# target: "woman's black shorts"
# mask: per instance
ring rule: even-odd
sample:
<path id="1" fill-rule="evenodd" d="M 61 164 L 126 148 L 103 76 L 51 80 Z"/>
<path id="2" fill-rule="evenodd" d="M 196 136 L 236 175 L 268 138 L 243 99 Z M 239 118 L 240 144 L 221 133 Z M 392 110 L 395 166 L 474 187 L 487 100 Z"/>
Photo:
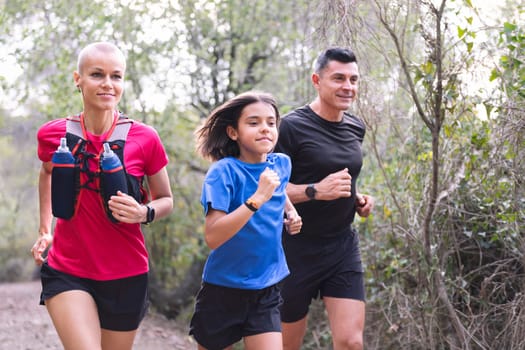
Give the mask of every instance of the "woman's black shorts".
<path id="1" fill-rule="evenodd" d="M 51 268 L 47 263 L 43 263 L 41 270 L 42 291 L 39 304 L 44 305 L 46 300 L 62 292 L 73 290 L 81 290 L 90 294 L 93 298 L 97 306 L 101 328 L 116 331 L 129 331 L 137 329 L 139 325 L 146 313 L 149 304 L 147 291 L 148 285 L 148 278 L 147 273 L 127 278 L 105 281 L 99 281 L 73 276 Z"/>

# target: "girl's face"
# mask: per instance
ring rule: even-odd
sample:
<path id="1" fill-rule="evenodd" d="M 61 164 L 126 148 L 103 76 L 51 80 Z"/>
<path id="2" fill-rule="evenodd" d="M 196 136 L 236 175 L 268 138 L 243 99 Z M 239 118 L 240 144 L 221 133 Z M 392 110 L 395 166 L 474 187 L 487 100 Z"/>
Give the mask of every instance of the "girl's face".
<path id="1" fill-rule="evenodd" d="M 100 111 L 115 110 L 122 96 L 124 83 L 125 63 L 120 55 L 116 53 L 109 53 L 95 49 L 87 55 L 84 60 L 81 68 L 81 72 L 75 72 L 75 82 L 82 92 L 84 107 L 85 110 L 96 110 Z"/>
<path id="2" fill-rule="evenodd" d="M 237 129 L 229 125 L 227 131 L 230 138 L 238 143 L 240 150 L 239 160 L 249 163 L 258 163 L 266 161 L 267 154 L 271 152 L 275 146 L 278 136 L 277 123 L 277 119 L 275 111 L 272 105 L 262 102 L 258 102 L 245 106 L 238 121 Z"/>

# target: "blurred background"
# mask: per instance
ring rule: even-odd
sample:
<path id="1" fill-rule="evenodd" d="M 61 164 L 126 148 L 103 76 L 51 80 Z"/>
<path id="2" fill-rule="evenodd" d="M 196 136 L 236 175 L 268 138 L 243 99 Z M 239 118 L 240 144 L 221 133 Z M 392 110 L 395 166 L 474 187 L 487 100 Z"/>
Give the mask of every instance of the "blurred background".
<path id="1" fill-rule="evenodd" d="M 38 175 L 40 164 L 36 155 L 36 129 L 47 120 L 79 113 L 82 101 L 72 81 L 79 49 L 93 41 L 113 41 L 127 56 L 126 89 L 119 108 L 132 118 L 153 125 L 159 132 L 170 156 L 169 172 L 176 206 L 171 216 L 144 228 L 151 257 L 151 301 L 155 312 L 188 324 L 208 250 L 203 241 L 203 214 L 199 202 L 202 179 L 209 165 L 194 153 L 193 131 L 212 109 L 237 93 L 252 89 L 270 92 L 277 98 L 282 113 L 308 103 L 316 95 L 309 82 L 314 57 L 327 46 L 349 46 L 357 55 L 361 78 L 359 99 L 350 112 L 366 120 L 365 164 L 358 182 L 360 191 L 376 197 L 375 213 L 366 220 L 356 217 L 366 274 L 367 300 L 366 349 L 525 349 L 525 279 L 524 270 L 525 198 L 524 179 L 525 157 L 525 8 L 521 0 L 495 2 L 468 0 L 369 0 L 251 0 L 152 0 L 142 1 L 0 0 L 0 264 L 0 283 L 34 279 L 37 271 L 28 252 L 38 233 Z M 323 310 L 317 301 L 313 306 L 304 349 L 330 349 L 330 335 Z"/>

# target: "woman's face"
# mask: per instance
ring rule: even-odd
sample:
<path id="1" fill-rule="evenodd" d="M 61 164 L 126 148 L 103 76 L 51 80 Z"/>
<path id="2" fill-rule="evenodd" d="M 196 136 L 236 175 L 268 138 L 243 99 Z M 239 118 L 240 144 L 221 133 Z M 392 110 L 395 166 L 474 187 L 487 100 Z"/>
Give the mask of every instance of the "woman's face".
<path id="1" fill-rule="evenodd" d="M 81 91 L 84 105 L 84 109 L 97 110 L 115 110 L 122 96 L 124 84 L 124 77 L 126 65 L 123 57 L 116 52 L 104 52 L 95 48 L 84 56 L 79 72 L 74 73 L 75 82 Z"/>

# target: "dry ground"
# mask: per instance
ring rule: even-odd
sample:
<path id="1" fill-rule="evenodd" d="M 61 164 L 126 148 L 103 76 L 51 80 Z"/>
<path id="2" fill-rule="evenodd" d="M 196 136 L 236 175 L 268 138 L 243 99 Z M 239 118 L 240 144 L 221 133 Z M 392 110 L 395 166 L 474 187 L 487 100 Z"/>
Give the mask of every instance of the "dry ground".
<path id="1" fill-rule="evenodd" d="M 49 350 L 62 349 L 60 342 L 45 308 L 37 304 L 40 291 L 40 281 L 18 283 L 0 284 L 0 350 L 37 350 L 44 349 Z M 134 346 L 134 350 L 188 350 L 197 348 L 193 341 L 187 334 L 187 329 L 186 325 L 181 326 L 174 322 L 157 315 L 150 314 L 145 318 L 140 327 Z"/>

